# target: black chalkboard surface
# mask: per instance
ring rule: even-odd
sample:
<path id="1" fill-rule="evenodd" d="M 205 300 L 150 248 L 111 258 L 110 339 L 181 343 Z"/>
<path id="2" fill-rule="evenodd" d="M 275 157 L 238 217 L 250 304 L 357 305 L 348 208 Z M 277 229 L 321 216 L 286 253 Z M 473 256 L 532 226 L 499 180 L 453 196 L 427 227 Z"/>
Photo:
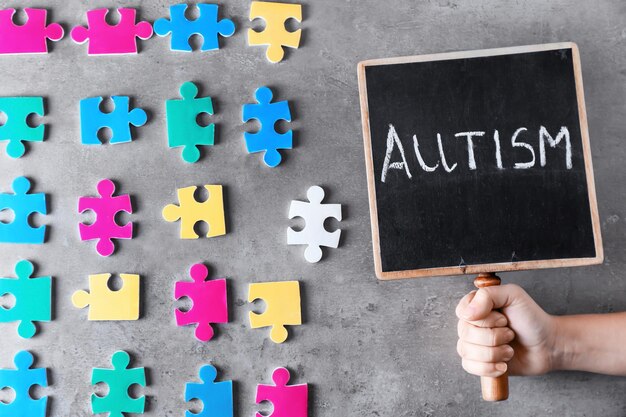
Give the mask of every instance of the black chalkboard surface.
<path id="1" fill-rule="evenodd" d="M 359 82 L 369 189 L 376 275 L 384 279 L 601 264 L 603 257 L 578 51 L 575 43 L 554 44 L 365 61 L 359 64 Z"/>

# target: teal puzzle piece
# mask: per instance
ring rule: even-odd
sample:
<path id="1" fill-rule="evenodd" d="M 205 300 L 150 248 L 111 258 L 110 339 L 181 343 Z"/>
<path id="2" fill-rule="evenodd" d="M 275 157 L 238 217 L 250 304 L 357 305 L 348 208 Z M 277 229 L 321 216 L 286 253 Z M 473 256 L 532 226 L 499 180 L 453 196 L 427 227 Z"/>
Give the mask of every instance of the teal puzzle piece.
<path id="1" fill-rule="evenodd" d="M 0 296 L 7 294 L 11 294 L 15 299 L 15 305 L 8 309 L 0 308 L 0 322 L 5 323 L 19 321 L 18 330 L 18 334 L 23 338 L 30 338 L 34 336 L 36 331 L 35 321 L 46 322 L 51 321 L 51 288 L 52 280 L 51 276 L 33 278 L 32 276 L 34 269 L 33 264 L 27 260 L 21 260 L 15 266 L 15 273 L 18 279 L 10 278 L 0 278 Z"/>
<path id="2" fill-rule="evenodd" d="M 43 387 L 47 387 L 47 368 L 31 368 L 34 360 L 33 355 L 27 351 L 20 351 L 14 357 L 14 362 L 16 369 L 0 369 L 0 390 L 9 386 L 15 393 L 15 399 L 9 403 L 0 402 L 0 416 L 13 417 L 45 417 L 47 405 L 47 397 L 43 397 L 39 399 L 34 399 L 30 397 L 29 390 L 36 385 Z"/>
<path id="3" fill-rule="evenodd" d="M 42 193 L 29 193 L 31 186 L 30 181 L 25 177 L 16 177 L 12 184 L 13 194 L 9 193 L 0 193 L 0 211 L 9 210 L 13 212 L 14 216 L 13 221 L 8 223 L 0 222 L 0 242 L 5 243 L 38 244 L 43 244 L 45 240 L 46 226 L 41 226 L 37 228 L 32 227 L 29 223 L 29 217 L 34 213 L 47 214 L 46 198 L 46 194 Z"/>
<path id="4" fill-rule="evenodd" d="M 180 86 L 180 94 L 183 99 L 174 99 L 166 101 L 166 112 L 168 136 L 168 145 L 170 148 L 179 147 L 183 147 L 182 156 L 183 160 L 188 163 L 194 163 L 198 161 L 200 157 L 200 153 L 199 146 L 212 146 L 214 143 L 215 127 L 213 123 L 206 126 L 199 126 L 196 120 L 199 114 L 206 113 L 213 116 L 213 107 L 211 97 L 197 98 L 198 92 L 197 86 L 192 82 L 186 82 Z"/>
<path id="5" fill-rule="evenodd" d="M 130 386 L 137 384 L 146 387 L 145 368 L 128 368 L 130 361 L 130 357 L 128 353 L 124 351 L 118 351 L 113 354 L 112 359 L 113 369 L 93 368 L 92 373 L 91 384 L 106 383 L 109 388 L 109 392 L 104 398 L 92 393 L 91 400 L 92 413 L 110 413 L 108 417 L 124 417 L 124 413 L 144 413 L 145 407 L 145 396 L 134 398 L 130 397 L 128 391 Z"/>
<path id="6" fill-rule="evenodd" d="M 43 97 L 2 97 L 0 100 L 0 111 L 6 115 L 6 121 L 4 125 L 0 126 L 0 141 L 8 140 L 8 144 L 6 148 L 6 153 L 12 158 L 19 158 L 24 155 L 26 149 L 23 142 L 27 141 L 32 142 L 41 142 L 44 140 L 45 126 L 42 124 L 35 127 L 28 126 L 27 119 L 32 113 L 44 117 L 44 110 Z"/>

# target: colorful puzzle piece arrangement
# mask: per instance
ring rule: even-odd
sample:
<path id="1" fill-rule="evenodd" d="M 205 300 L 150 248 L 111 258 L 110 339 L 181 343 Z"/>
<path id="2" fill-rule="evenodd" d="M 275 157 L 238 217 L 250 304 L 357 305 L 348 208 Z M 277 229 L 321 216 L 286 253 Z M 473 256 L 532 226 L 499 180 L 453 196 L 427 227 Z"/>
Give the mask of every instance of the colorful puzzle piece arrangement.
<path id="1" fill-rule="evenodd" d="M 27 20 L 23 25 L 15 24 L 13 18 L 16 12 L 13 8 L 0 10 L 0 54 L 42 54 L 48 52 L 47 40 L 56 41 L 60 40 L 64 34 L 63 28 L 57 23 L 47 24 L 47 9 L 23 8 L 27 16 Z"/>
<path id="2" fill-rule="evenodd" d="M 0 242 L 5 243 L 38 244 L 44 243 L 46 231 L 46 226 L 32 227 L 29 223 L 29 217 L 36 212 L 43 215 L 47 214 L 46 197 L 45 193 L 29 193 L 31 186 L 30 181 L 25 177 L 18 177 L 12 182 L 12 187 L 14 194 L 6 193 L 0 193 L 0 211 L 7 210 L 11 210 L 14 215 L 13 221 L 8 223 L 0 222 Z"/>
<path id="3" fill-rule="evenodd" d="M 194 230 L 196 223 L 202 221 L 208 224 L 207 238 L 226 234 L 222 189 L 221 185 L 204 185 L 209 195 L 207 200 L 203 202 L 197 201 L 194 196 L 197 187 L 193 186 L 177 189 L 179 205 L 170 204 L 165 207 L 162 212 L 163 217 L 166 221 L 171 222 L 181 221 L 180 234 L 180 239 L 196 239 L 199 237 Z"/>
<path id="4" fill-rule="evenodd" d="M 37 399 L 33 399 L 28 391 L 34 386 L 47 387 L 47 368 L 32 368 L 34 361 L 33 355 L 29 352 L 24 350 L 18 352 L 13 359 L 16 369 L 0 369 L 0 390 L 7 388 L 11 388 L 15 394 L 15 398 L 11 403 L 0 402 L 0 416 L 13 417 L 45 417 L 47 406 L 47 396 Z"/>
<path id="5" fill-rule="evenodd" d="M 203 51 L 219 50 L 219 42 L 218 35 L 225 37 L 229 37 L 233 35 L 235 31 L 235 25 L 232 20 L 226 19 L 218 20 L 218 4 L 202 4 L 196 4 L 199 11 L 199 17 L 194 20 L 190 20 L 186 18 L 185 13 L 188 8 L 188 4 L 178 4 L 169 6 L 170 14 L 170 19 L 162 18 L 155 21 L 154 26 L 154 30 L 157 35 L 163 37 L 171 34 L 170 50 L 191 52 L 192 49 L 189 43 L 189 38 L 194 35 L 201 35 L 203 43 L 201 49 Z"/>
<path id="6" fill-rule="evenodd" d="M 302 6 L 299 4 L 291 4 L 271 2 L 252 1 L 250 11 L 250 21 L 260 18 L 266 21 L 264 30 L 258 32 L 253 29 L 248 29 L 248 44 L 252 46 L 257 45 L 268 45 L 266 53 L 267 58 L 270 62 L 275 63 L 280 62 L 284 57 L 284 47 L 298 48 L 301 37 L 301 29 L 291 32 L 287 31 L 285 24 L 288 19 L 294 19 L 302 23 Z"/>
<path id="7" fill-rule="evenodd" d="M 280 164 L 282 157 L 278 149 L 292 149 L 293 143 L 292 134 L 291 130 L 281 134 L 276 131 L 275 124 L 280 120 L 291 121 L 291 114 L 288 101 L 272 102 L 273 97 L 273 93 L 271 89 L 267 87 L 262 87 L 256 90 L 255 95 L 258 104 L 247 104 L 243 105 L 243 123 L 253 119 L 257 119 L 261 126 L 257 133 L 244 132 L 244 136 L 248 153 L 253 153 L 265 151 L 264 160 L 265 164 L 271 167 L 275 167 Z"/>
<path id="8" fill-rule="evenodd" d="M 88 145 L 101 145 L 102 143 L 98 137 L 98 132 L 103 128 L 108 128 L 112 131 L 110 143 L 113 144 L 130 142 L 133 139 L 130 125 L 137 127 L 143 126 L 147 121 L 147 114 L 143 109 L 139 108 L 130 109 L 130 98 L 127 96 L 111 96 L 114 106 L 113 111 L 106 113 L 100 110 L 100 106 L 104 98 L 99 96 L 80 100 L 81 138 L 82 143 Z"/>
<path id="9" fill-rule="evenodd" d="M 208 268 L 203 264 L 195 264 L 190 269 L 189 274 L 193 281 L 178 281 L 175 285 L 175 299 L 186 297 L 190 298 L 193 304 L 191 309 L 186 312 L 179 310 L 175 311 L 176 322 L 178 326 L 183 326 L 193 324 L 198 324 L 195 333 L 197 339 L 204 342 L 208 341 L 213 337 L 214 333 L 211 323 L 228 323 L 227 287 L 225 279 L 205 280 L 208 276 Z"/>
<path id="10" fill-rule="evenodd" d="M 217 375 L 217 371 L 215 367 L 211 365 L 205 365 L 200 368 L 199 375 L 203 383 L 186 383 L 184 392 L 185 401 L 198 400 L 202 401 L 203 407 L 201 412 L 197 413 L 185 412 L 186 417 L 233 417 L 233 394 L 232 381 L 227 381 L 215 382 Z"/>
<path id="11" fill-rule="evenodd" d="M 282 343 L 288 338 L 288 332 L 285 325 L 302 325 L 301 314 L 300 289 L 299 281 L 285 281 L 281 282 L 250 283 L 248 301 L 251 303 L 258 299 L 262 299 L 266 306 L 265 311 L 260 314 L 253 312 L 249 312 L 249 317 L 251 328 L 258 328 L 271 326 L 270 339 L 276 343 Z"/>
<path id="12" fill-rule="evenodd" d="M 133 231 L 133 223 L 129 222 L 122 226 L 118 225 L 115 219 L 116 215 L 121 212 L 133 213 L 130 196 L 126 194 L 113 197 L 115 190 L 115 184 L 109 179 L 105 179 L 98 182 L 97 189 L 101 197 L 80 197 L 78 201 L 78 212 L 82 213 L 88 210 L 93 211 L 96 215 L 96 219 L 93 224 L 87 225 L 83 223 L 79 223 L 79 232 L 81 240 L 85 241 L 88 240 L 99 239 L 96 248 L 97 252 L 102 256 L 109 256 L 115 251 L 115 245 L 112 239 L 132 239 Z"/>
<path id="13" fill-rule="evenodd" d="M 206 126 L 202 126 L 198 125 L 197 120 L 198 115 L 205 113 L 213 116 L 213 107 L 211 97 L 197 97 L 198 93 L 198 87 L 192 82 L 186 82 L 180 86 L 180 95 L 184 98 L 169 100 L 166 101 L 166 113 L 168 137 L 168 144 L 170 148 L 177 147 L 183 147 L 182 156 L 183 160 L 188 163 L 194 163 L 198 161 L 200 157 L 200 153 L 199 146 L 212 146 L 214 142 L 215 127 L 213 123 Z"/>
<path id="14" fill-rule="evenodd" d="M 143 367 L 139 368 L 128 368 L 130 361 L 130 357 L 128 353 L 124 351 L 118 351 L 113 354 L 111 361 L 114 369 L 98 368 L 93 368 L 92 373 L 91 384 L 106 383 L 109 389 L 108 395 L 101 397 L 95 394 L 91 396 L 92 413 L 110 413 L 108 417 L 124 417 L 124 413 L 144 413 L 145 407 L 145 396 L 134 398 L 130 397 L 128 390 L 133 385 L 138 385 L 146 387 L 145 369 Z"/>
<path id="15" fill-rule="evenodd" d="M 292 200 L 289 211 L 289 218 L 301 217 L 305 220 L 306 224 L 303 230 L 299 231 L 288 228 L 287 235 L 287 243 L 290 245 L 308 245 L 304 254 L 307 261 L 311 263 L 315 263 L 322 259 L 322 254 L 321 246 L 337 248 L 340 240 L 341 230 L 339 229 L 331 233 L 327 231 L 324 226 L 325 219 L 332 217 L 341 222 L 342 218 L 342 210 L 340 204 L 323 204 L 321 203 L 325 196 L 324 190 L 318 186 L 313 186 L 308 189 L 307 194 L 308 202 Z"/>
<path id="16" fill-rule="evenodd" d="M 32 277 L 34 270 L 33 264 L 27 260 L 21 260 L 15 266 L 15 273 L 18 279 L 10 278 L 0 278 L 0 296 L 7 294 L 11 294 L 15 300 L 15 304 L 10 309 L 0 307 L 0 322 L 5 323 L 19 321 L 18 330 L 19 336 L 23 338 L 30 338 L 34 336 L 37 329 L 34 322 L 49 322 L 51 319 L 51 297 L 52 279 L 50 276 L 42 277 Z"/>
<path id="17" fill-rule="evenodd" d="M 150 38 L 153 32 L 152 27 L 149 22 L 143 21 L 136 23 L 136 9 L 128 8 L 118 8 L 119 22 L 114 25 L 109 25 L 106 20 L 106 16 L 109 11 L 105 8 L 101 8 L 87 11 L 88 27 L 78 26 L 73 28 L 70 35 L 73 41 L 80 44 L 87 42 L 89 39 L 88 51 L 88 55 L 116 54 L 136 54 L 138 50 L 136 38 L 145 40 Z"/>
<path id="18" fill-rule="evenodd" d="M 268 385 L 260 384 L 257 386 L 256 403 L 258 404 L 263 401 L 268 401 L 272 403 L 273 407 L 273 412 L 268 416 L 264 416 L 260 413 L 256 413 L 256 417 L 307 417 L 308 413 L 308 384 L 291 385 L 287 385 L 290 379 L 290 374 L 287 369 L 282 367 L 274 370 L 272 375 L 272 379 L 275 385 Z"/>
<path id="19" fill-rule="evenodd" d="M 89 291 L 80 290 L 75 292 L 72 296 L 72 302 L 74 306 L 81 309 L 89 306 L 88 321 L 110 321 L 137 320 L 139 317 L 140 293 L 140 276 L 136 274 L 120 274 L 123 285 L 121 289 L 113 291 L 109 288 L 108 284 L 111 274 L 108 273 L 89 275 Z"/>
<path id="20" fill-rule="evenodd" d="M 28 126 L 27 119 L 33 113 L 43 118 L 44 110 L 43 97 L 2 97 L 0 100 L 0 112 L 5 114 L 7 119 L 4 125 L 0 126 L 0 141 L 8 140 L 6 151 L 9 156 L 13 158 L 18 158 L 24 155 L 26 149 L 23 141 L 40 142 L 44 140 L 45 126 L 41 124 L 35 127 Z"/>

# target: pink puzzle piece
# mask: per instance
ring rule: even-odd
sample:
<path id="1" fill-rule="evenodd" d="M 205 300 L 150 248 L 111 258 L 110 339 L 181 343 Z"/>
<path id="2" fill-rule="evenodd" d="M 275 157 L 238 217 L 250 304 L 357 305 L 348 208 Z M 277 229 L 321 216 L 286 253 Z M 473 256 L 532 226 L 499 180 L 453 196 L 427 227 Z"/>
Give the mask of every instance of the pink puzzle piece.
<path id="1" fill-rule="evenodd" d="M 115 186 L 113 182 L 107 178 L 98 182 L 97 189 L 101 197 L 79 197 L 78 208 L 79 213 L 90 210 L 96 213 L 96 219 L 92 225 L 79 224 L 79 230 L 81 241 L 99 239 L 96 248 L 97 252 L 102 256 L 109 256 L 115 251 L 115 246 L 112 239 L 132 239 L 133 231 L 133 225 L 131 221 L 125 225 L 121 226 L 116 223 L 115 218 L 117 213 L 123 211 L 128 213 L 132 213 L 131 197 L 127 194 L 113 197 L 115 190 Z"/>
<path id="2" fill-rule="evenodd" d="M 35 54 L 48 52 L 47 40 L 58 41 L 64 36 L 64 29 L 57 23 L 53 23 L 47 26 L 47 9 L 23 8 L 27 16 L 27 21 L 22 25 L 16 25 L 13 20 L 16 10 L 12 8 L 0 10 L 0 54 Z"/>
<path id="3" fill-rule="evenodd" d="M 148 39 L 152 36 L 153 30 L 149 22 L 143 21 L 136 23 L 136 9 L 128 8 L 118 8 L 120 19 L 117 25 L 109 25 L 106 21 L 105 17 L 108 13 L 108 9 L 102 8 L 91 10 L 87 12 L 88 28 L 81 26 L 74 27 L 71 32 L 71 38 L 76 42 L 81 44 L 89 40 L 88 55 L 115 54 L 133 54 L 137 53 L 137 45 L 136 38 L 144 39 Z"/>
<path id="4" fill-rule="evenodd" d="M 256 413 L 256 417 L 307 417 L 308 413 L 308 384 L 291 385 L 287 385 L 291 376 L 287 369 L 282 367 L 274 370 L 272 377 L 275 385 L 266 385 L 260 384 L 257 386 L 256 403 L 258 404 L 263 401 L 270 401 L 273 406 L 273 412 L 268 416 L 264 416 L 260 413 Z"/>
<path id="5" fill-rule="evenodd" d="M 210 340 L 213 337 L 214 333 L 211 323 L 228 323 L 228 313 L 226 279 L 206 280 L 208 273 L 207 267 L 203 264 L 194 264 L 190 269 L 189 274 L 194 282 L 182 281 L 175 282 L 175 298 L 178 299 L 185 296 L 190 298 L 193 304 L 191 309 L 187 312 L 183 312 L 179 310 L 175 310 L 176 321 L 177 325 L 181 326 L 193 324 L 198 324 L 195 333 L 197 339 L 205 342 Z"/>

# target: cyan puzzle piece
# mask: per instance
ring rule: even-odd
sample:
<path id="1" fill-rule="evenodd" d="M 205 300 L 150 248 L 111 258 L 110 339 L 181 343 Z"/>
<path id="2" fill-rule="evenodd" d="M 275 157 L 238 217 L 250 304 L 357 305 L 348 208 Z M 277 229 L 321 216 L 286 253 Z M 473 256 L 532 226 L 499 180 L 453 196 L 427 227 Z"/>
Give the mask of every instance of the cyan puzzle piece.
<path id="1" fill-rule="evenodd" d="M 203 402 L 203 410 L 199 413 L 194 413 L 186 411 L 186 417 L 233 417 L 233 402 L 232 381 L 228 381 L 214 382 L 217 376 L 217 372 L 215 367 L 211 365 L 205 365 L 199 370 L 199 375 L 203 383 L 186 383 L 185 388 L 185 401 L 189 401 L 197 399 Z"/>
<path id="2" fill-rule="evenodd" d="M 308 384 L 291 385 L 287 385 L 290 379 L 290 372 L 285 368 L 276 368 L 272 375 L 272 379 L 275 385 L 267 385 L 261 384 L 257 385 L 256 402 L 258 404 L 263 401 L 268 401 L 272 403 L 273 407 L 273 412 L 267 416 L 257 413 L 255 417 L 307 417 L 308 413 Z"/>
<path id="3" fill-rule="evenodd" d="M 252 153 L 266 151 L 264 157 L 264 162 L 271 167 L 275 167 L 280 164 L 282 158 L 279 149 L 292 149 L 293 144 L 292 137 L 292 131 L 290 130 L 282 134 L 278 133 L 275 129 L 275 123 L 281 119 L 291 123 L 291 114 L 288 101 L 272 102 L 273 97 L 273 93 L 271 89 L 267 87 L 262 87 L 256 90 L 255 96 L 258 104 L 247 104 L 243 105 L 243 123 L 253 119 L 257 119 L 261 126 L 257 133 L 244 132 L 244 137 L 246 142 L 247 152 Z"/>
<path id="4" fill-rule="evenodd" d="M 13 221 L 9 223 L 0 222 L 0 242 L 7 243 L 40 244 L 44 243 L 46 230 L 46 226 L 41 226 L 37 228 L 32 227 L 29 223 L 29 218 L 33 213 L 47 214 L 46 203 L 46 195 L 43 193 L 28 194 L 31 187 L 30 181 L 25 177 L 17 177 L 12 184 L 12 188 L 15 194 L 4 193 L 0 193 L 0 211 L 7 210 L 13 211 L 14 215 Z"/>
<path id="5" fill-rule="evenodd" d="M 33 386 L 47 387 L 47 368 L 31 368 L 34 361 L 33 355 L 27 351 L 20 351 L 14 357 L 14 362 L 16 369 L 0 369 L 0 390 L 8 387 L 14 390 L 15 394 L 15 399 L 10 403 L 0 402 L 0 416 L 13 417 L 45 417 L 47 405 L 47 396 L 35 400 L 30 396 L 29 391 Z"/>
<path id="6" fill-rule="evenodd" d="M 4 97 L 0 99 L 0 112 L 5 113 L 7 119 L 4 125 L 0 126 L 0 140 L 9 140 L 6 151 L 9 156 L 13 158 L 18 158 L 24 155 L 26 149 L 23 141 L 40 142 L 44 140 L 45 126 L 42 124 L 35 127 L 30 127 L 27 122 L 28 115 L 35 114 L 44 117 L 44 112 L 43 97 Z"/>
<path id="7" fill-rule="evenodd" d="M 6 294 L 10 294 L 15 298 L 15 303 L 13 307 L 8 309 L 4 308 L 0 308 L 0 322 L 4 323 L 11 322 L 20 321 L 18 328 L 18 334 L 23 338 L 30 338 L 34 336 L 36 331 L 35 321 L 47 322 L 51 320 L 51 290 L 52 280 L 51 276 L 33 278 L 32 276 L 34 269 L 33 264 L 27 260 L 21 260 L 15 266 L 15 273 L 18 279 L 10 278 L 0 278 L 0 297 Z"/>
<path id="8" fill-rule="evenodd" d="M 194 35 L 201 35 L 203 41 L 201 49 L 203 51 L 219 50 L 219 42 L 218 35 L 225 37 L 233 36 L 235 29 L 235 25 L 232 20 L 228 19 L 218 20 L 218 4 L 197 4 L 199 11 L 199 17 L 194 20 L 190 20 L 186 18 L 185 13 L 188 7 L 188 4 L 177 4 L 175 5 L 170 5 L 170 19 L 162 18 L 155 21 L 154 26 L 154 30 L 157 35 L 162 37 L 171 34 L 170 50 L 185 51 L 191 52 L 192 48 L 189 44 L 189 38 Z"/>
<path id="9" fill-rule="evenodd" d="M 130 361 L 130 357 L 128 353 L 124 351 L 118 351 L 113 354 L 112 359 L 113 369 L 97 368 L 93 368 L 91 384 L 106 383 L 109 388 L 109 393 L 104 397 L 100 397 L 95 394 L 91 396 L 92 413 L 110 413 L 108 417 L 124 417 L 123 413 L 144 413 L 145 407 L 145 396 L 134 398 L 130 397 L 128 391 L 130 386 L 137 384 L 146 387 L 145 369 L 143 367 L 139 368 L 128 368 Z"/>
<path id="10" fill-rule="evenodd" d="M 183 146 L 182 156 L 183 160 L 188 163 L 193 163 L 198 161 L 200 157 L 200 153 L 199 146 L 212 146 L 214 143 L 215 125 L 211 124 L 207 126 L 199 126 L 196 120 L 199 114 L 206 113 L 213 116 L 213 107 L 211 97 L 197 98 L 198 92 L 197 86 L 192 82 L 186 82 L 180 86 L 180 94 L 184 99 L 178 99 L 166 100 L 166 112 L 168 135 L 168 146 L 171 148 Z"/>
<path id="11" fill-rule="evenodd" d="M 111 96 L 114 106 L 114 110 L 108 113 L 100 111 L 100 105 L 104 97 L 99 97 L 87 98 L 80 101 L 81 131 L 81 140 L 83 144 L 90 145 L 101 145 L 102 143 L 98 137 L 98 131 L 103 128 L 109 128 L 111 132 L 110 144 L 130 142 L 132 140 L 131 125 L 138 127 L 143 126 L 147 121 L 147 114 L 143 109 L 139 108 L 129 109 L 130 98 L 127 96 Z"/>

